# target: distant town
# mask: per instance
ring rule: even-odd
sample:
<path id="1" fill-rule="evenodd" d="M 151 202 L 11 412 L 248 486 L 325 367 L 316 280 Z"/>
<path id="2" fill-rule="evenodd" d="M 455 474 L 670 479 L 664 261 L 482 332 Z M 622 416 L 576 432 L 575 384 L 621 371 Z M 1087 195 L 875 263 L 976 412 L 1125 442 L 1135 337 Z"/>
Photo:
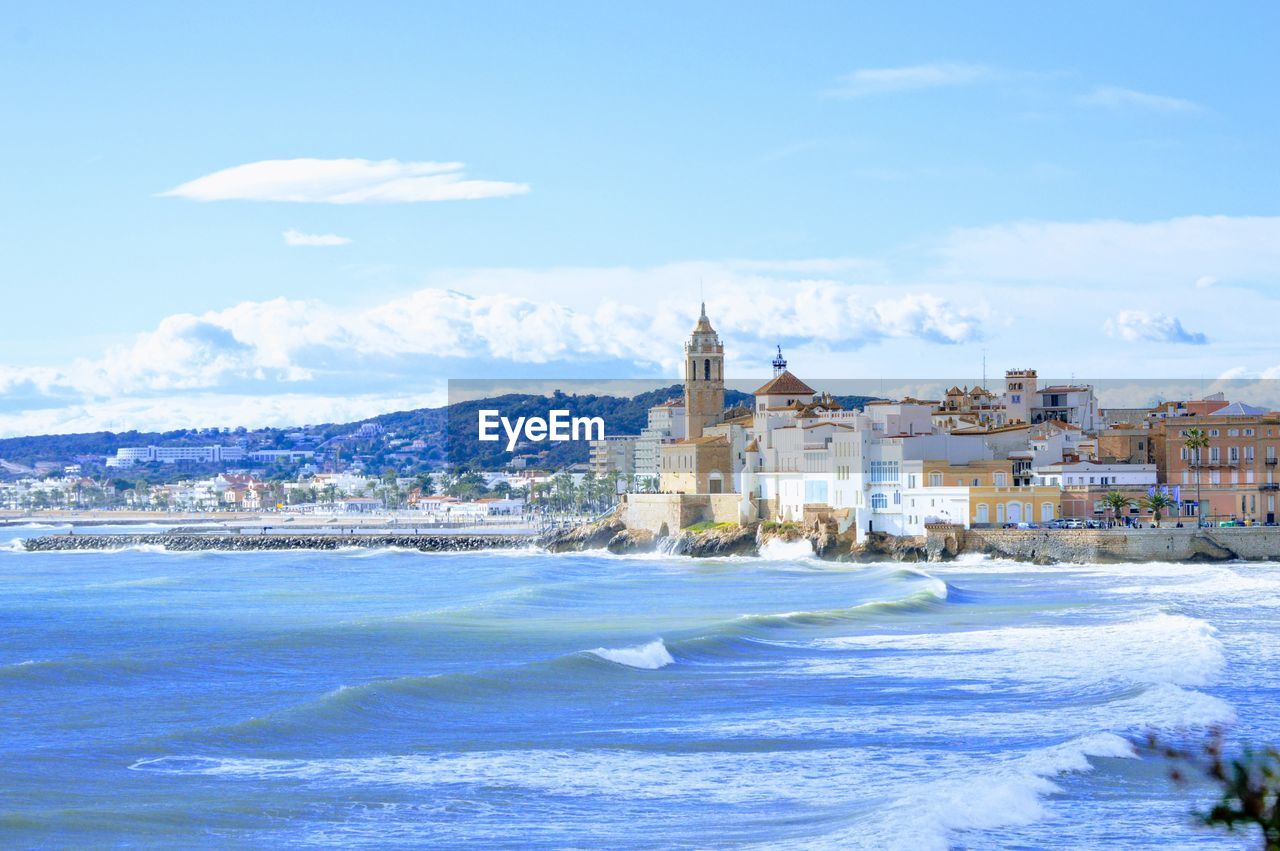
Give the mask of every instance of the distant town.
<path id="1" fill-rule="evenodd" d="M 362 515 L 401 513 L 425 523 L 484 524 L 548 513 L 591 517 L 623 503 L 627 526 L 664 534 L 699 524 L 772 522 L 833 525 L 840 533 L 921 536 L 929 524 L 1020 528 L 1167 525 L 1275 525 L 1280 413 L 1217 394 L 1135 408 L 1102 409 L 1090 383 L 1041 384 L 1034 368 L 1008 368 L 997 386 L 952 386 L 937 398 L 866 399 L 822 393 L 791 372 L 779 347 L 770 379 L 750 395 L 725 389 L 723 345 L 704 309 L 684 348 L 684 384 L 633 398 L 556 396 L 587 412 L 607 411 L 609 436 L 555 455 L 521 443 L 511 452 L 480 457 L 474 443 L 446 453 L 445 431 L 455 431 L 444 409 L 392 415 L 348 426 L 188 431 L 137 445 L 125 445 L 126 434 L 0 440 L 0 505 L 6 512 L 107 510 Z M 508 396 L 506 404 L 547 405 L 545 396 Z M 109 452 L 85 452 L 86 446 L 109 447 Z"/>

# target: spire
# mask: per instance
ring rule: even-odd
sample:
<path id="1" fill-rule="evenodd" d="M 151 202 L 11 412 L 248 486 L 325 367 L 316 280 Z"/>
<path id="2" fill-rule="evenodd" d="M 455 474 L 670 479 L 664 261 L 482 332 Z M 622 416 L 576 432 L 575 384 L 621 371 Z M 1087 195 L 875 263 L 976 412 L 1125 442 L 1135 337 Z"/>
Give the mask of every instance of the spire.
<path id="1" fill-rule="evenodd" d="M 772 362 L 773 370 L 773 375 L 775 378 L 782 374 L 787 369 L 787 362 L 783 357 L 780 346 L 778 345 L 777 350 L 777 354 L 775 358 Z"/>
<path id="2" fill-rule="evenodd" d="M 700 314 L 694 329 L 694 334 L 701 334 L 714 335 L 715 332 L 710 323 L 706 313 L 705 304 L 703 300 L 700 305 Z"/>

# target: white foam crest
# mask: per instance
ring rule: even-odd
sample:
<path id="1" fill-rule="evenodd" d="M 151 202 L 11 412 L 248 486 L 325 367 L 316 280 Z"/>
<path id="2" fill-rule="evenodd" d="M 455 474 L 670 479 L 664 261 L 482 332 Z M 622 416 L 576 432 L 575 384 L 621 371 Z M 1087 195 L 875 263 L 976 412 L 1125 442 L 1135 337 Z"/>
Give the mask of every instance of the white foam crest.
<path id="1" fill-rule="evenodd" d="M 561 796 L 629 801 L 699 800 L 714 804 L 790 806 L 832 814 L 859 810 L 870 814 L 857 819 L 857 828 L 799 844 L 849 848 L 945 848 L 952 832 L 1026 824 L 1047 814 L 1042 798 L 1057 790 L 1052 779 L 1064 773 L 1090 770 L 1089 757 L 1131 757 L 1128 743 L 1116 736 L 1095 735 L 1014 756 L 976 757 L 945 750 L 925 754 L 880 747 L 668 754 L 625 750 L 510 750 L 455 753 L 433 753 L 311 760 L 166 756 L 137 760 L 129 769 L 172 775 L 193 775 L 236 780 L 285 779 L 348 791 L 354 786 L 385 785 L 418 789 L 455 789 L 459 784 L 520 789 Z M 921 785 L 921 776 L 940 778 Z"/>
<path id="2" fill-rule="evenodd" d="M 973 741 L 1035 740 L 1051 735 L 1083 737 L 1103 732 L 1119 735 L 1137 735 L 1150 731 L 1201 729 L 1229 724 L 1236 719 L 1231 705 L 1216 697 L 1169 683 L 1144 687 L 1135 694 L 1108 701 L 1048 703 L 1029 697 L 978 706 L 946 716 L 946 736 Z M 817 736 L 856 737 L 919 737 L 921 731 L 936 728 L 939 718 L 925 703 L 916 703 L 911 694 L 928 690 L 933 697 L 943 688 L 971 689 L 971 684 L 949 685 L 928 682 L 915 689 L 885 688 L 880 693 L 904 695 L 893 713 L 880 712 L 879 703 L 791 715 L 763 712 L 732 718 L 713 716 L 696 718 L 668 730 L 673 733 L 721 739 L 761 738 L 774 739 L 805 739 Z"/>
<path id="3" fill-rule="evenodd" d="M 788 541 L 777 538 L 770 538 L 759 550 L 759 558 L 768 561 L 793 561 L 813 558 L 815 555 L 812 542 L 805 538 Z"/>
<path id="4" fill-rule="evenodd" d="M 659 638 L 646 644 L 615 649 L 605 648 L 597 648 L 586 652 L 608 661 L 634 668 L 650 670 L 660 669 L 675 662 L 662 639 Z"/>
<path id="5" fill-rule="evenodd" d="M 172 755 L 142 759 L 129 766 L 133 770 L 167 774 L 253 779 L 287 778 L 341 788 L 359 784 L 397 785 L 418 788 L 472 784 L 528 789 L 552 794 L 585 797 L 607 796 L 623 800 L 699 799 L 726 804 L 804 802 L 820 806 L 879 795 L 876 779 L 905 789 L 929 765 L 948 769 L 955 765 L 976 768 L 978 761 L 956 754 L 903 754 L 900 749 L 870 748 L 790 751 L 661 753 L 626 750 L 505 750 L 302 760 Z"/>
<path id="6" fill-rule="evenodd" d="M 1223 646 L 1213 625 L 1196 618 L 1162 613 L 1137 620 L 1048 627 L 1021 627 L 941 633 L 863 635 L 815 640 L 810 646 L 828 649 L 884 649 L 908 651 L 893 661 L 896 676 L 1029 683 L 1055 682 L 1207 685 L 1214 681 L 1225 665 Z M 796 663 L 804 674 L 860 676 L 875 675 L 881 662 L 860 657 L 804 660 Z"/>
<path id="7" fill-rule="evenodd" d="M 1091 771 L 1090 757 L 1135 758 L 1131 743 L 1113 734 L 1101 733 L 1076 738 L 988 765 L 980 772 L 968 772 L 909 787 L 910 791 L 877 808 L 869 819 L 861 820 L 856 828 L 826 835 L 815 846 L 914 850 L 951 848 L 954 834 L 1033 824 L 1052 814 L 1044 799 L 1060 790 L 1054 779 L 1064 774 Z"/>

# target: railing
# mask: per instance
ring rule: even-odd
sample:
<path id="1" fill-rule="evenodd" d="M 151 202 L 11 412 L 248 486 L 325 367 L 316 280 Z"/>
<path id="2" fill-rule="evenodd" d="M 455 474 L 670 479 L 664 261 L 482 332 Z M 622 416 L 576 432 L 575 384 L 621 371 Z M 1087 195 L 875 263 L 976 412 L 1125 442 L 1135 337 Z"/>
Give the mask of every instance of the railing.
<path id="1" fill-rule="evenodd" d="M 1277 457 L 1267 457 L 1265 460 L 1265 464 L 1269 466 L 1273 466 L 1277 464 Z"/>
<path id="2" fill-rule="evenodd" d="M 1263 483 L 1258 486 L 1260 490 L 1269 491 L 1280 490 L 1280 483 Z"/>

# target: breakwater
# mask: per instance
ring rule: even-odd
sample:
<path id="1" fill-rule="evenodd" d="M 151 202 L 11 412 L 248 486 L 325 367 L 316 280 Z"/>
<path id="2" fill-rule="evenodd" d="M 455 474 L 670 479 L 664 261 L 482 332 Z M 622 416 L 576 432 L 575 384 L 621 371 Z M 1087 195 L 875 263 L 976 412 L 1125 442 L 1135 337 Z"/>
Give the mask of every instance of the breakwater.
<path id="1" fill-rule="evenodd" d="M 62 551 L 122 549 L 143 546 L 153 546 L 180 552 L 205 551 L 330 550 L 353 548 L 400 548 L 431 552 L 458 552 L 528 547 L 533 539 L 524 535 L 480 534 L 408 534 L 396 533 L 374 534 L 209 534 L 176 532 L 155 534 L 73 535 L 48 535 L 24 540 L 23 545 L 27 551 Z"/>

